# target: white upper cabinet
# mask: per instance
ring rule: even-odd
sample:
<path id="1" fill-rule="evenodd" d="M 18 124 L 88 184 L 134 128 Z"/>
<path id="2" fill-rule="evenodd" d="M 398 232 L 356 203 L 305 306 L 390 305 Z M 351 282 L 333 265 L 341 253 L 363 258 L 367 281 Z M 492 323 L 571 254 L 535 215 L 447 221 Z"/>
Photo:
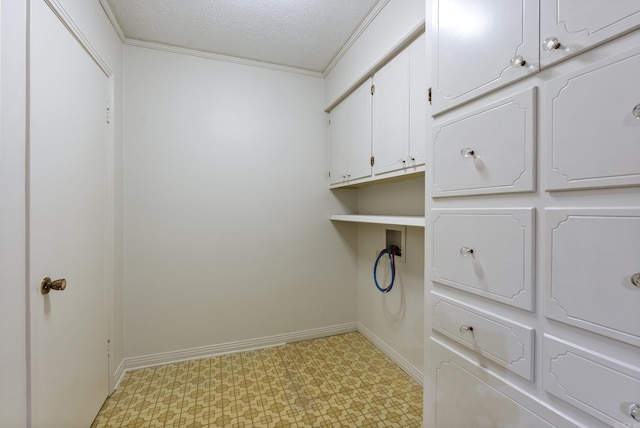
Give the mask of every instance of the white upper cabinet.
<path id="1" fill-rule="evenodd" d="M 371 176 L 371 106 L 370 81 L 366 81 L 348 97 L 331 111 L 330 116 L 329 136 L 330 148 L 330 184 L 346 183 L 353 180 Z"/>
<path id="2" fill-rule="evenodd" d="M 409 105 L 410 83 L 410 54 L 407 48 L 374 75 L 373 82 L 374 86 L 373 103 L 373 153 L 375 160 L 373 168 L 374 174 L 392 171 L 404 168 L 407 164 L 409 143 Z"/>
<path id="3" fill-rule="evenodd" d="M 329 132 L 330 168 L 330 186 L 335 187 L 350 185 L 424 171 L 428 114 L 426 48 L 425 36 L 422 35 L 388 62 L 369 79 L 331 110 Z"/>
<path id="4" fill-rule="evenodd" d="M 373 153 L 375 160 L 373 168 L 374 174 L 380 174 L 425 164 L 427 103 L 426 58 L 425 36 L 421 36 L 374 75 L 373 82 L 375 90 L 373 97 Z"/>
<path id="5" fill-rule="evenodd" d="M 410 47 L 410 90 L 409 108 L 410 118 L 409 122 L 410 126 L 409 131 L 409 156 L 408 163 L 410 167 L 421 165 L 425 163 L 426 155 L 427 118 L 430 116 L 428 105 L 428 89 L 427 72 L 426 45 L 426 37 L 423 35 L 414 42 Z"/>
<path id="6" fill-rule="evenodd" d="M 437 114 L 522 78 L 539 70 L 539 41 L 538 0 L 433 0 L 433 70 L 432 95 L 433 113 Z"/>
<path id="7" fill-rule="evenodd" d="M 540 7 L 541 18 L 540 23 L 540 62 L 542 67 L 548 66 L 596 45 L 607 41 L 621 34 L 640 27 L 640 2 L 636 0 L 618 0 L 614 1 L 592 0 L 542 0 Z"/>

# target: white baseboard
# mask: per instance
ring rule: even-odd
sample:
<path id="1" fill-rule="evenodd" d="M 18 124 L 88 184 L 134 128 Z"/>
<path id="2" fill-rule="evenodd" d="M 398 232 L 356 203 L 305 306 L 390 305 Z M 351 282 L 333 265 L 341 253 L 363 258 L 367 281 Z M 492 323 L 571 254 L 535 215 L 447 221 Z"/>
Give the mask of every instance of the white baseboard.
<path id="1" fill-rule="evenodd" d="M 344 324 L 259 338 L 181 350 L 142 356 L 125 358 L 114 374 L 117 380 L 114 384 L 117 388 L 125 373 L 129 371 L 154 366 L 169 364 L 184 361 L 210 357 L 227 354 L 283 345 L 287 343 L 313 339 L 352 332 L 360 330 L 357 322 Z"/>
<path id="2" fill-rule="evenodd" d="M 358 332 L 359 332 L 400 367 L 404 371 L 419 384 L 423 386 L 423 373 L 383 341 L 375 335 L 362 324 L 358 322 Z"/>
<path id="3" fill-rule="evenodd" d="M 113 374 L 113 389 L 114 391 L 118 388 L 119 384 L 123 377 L 125 372 L 125 360 L 123 360 L 119 365 L 116 370 Z"/>

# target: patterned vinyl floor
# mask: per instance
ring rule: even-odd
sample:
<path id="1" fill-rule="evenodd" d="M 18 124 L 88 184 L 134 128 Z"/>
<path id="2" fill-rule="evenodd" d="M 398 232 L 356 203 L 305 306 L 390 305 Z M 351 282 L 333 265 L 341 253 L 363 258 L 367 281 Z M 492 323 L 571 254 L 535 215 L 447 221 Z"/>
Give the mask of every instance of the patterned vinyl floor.
<path id="1" fill-rule="evenodd" d="M 142 369 L 127 373 L 116 391 L 106 402 L 91 427 L 285 427 L 289 428 L 312 427 L 386 427 L 417 428 L 422 426 L 422 388 L 358 332 L 290 344 L 284 346 Z"/>

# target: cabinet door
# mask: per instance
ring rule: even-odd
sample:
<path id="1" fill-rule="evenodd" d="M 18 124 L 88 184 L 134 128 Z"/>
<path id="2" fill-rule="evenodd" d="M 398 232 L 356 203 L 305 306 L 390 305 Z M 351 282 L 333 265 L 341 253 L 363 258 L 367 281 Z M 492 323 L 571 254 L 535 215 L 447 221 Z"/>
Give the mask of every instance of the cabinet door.
<path id="1" fill-rule="evenodd" d="M 619 0 L 613 1 L 591 0 L 546 0 L 541 2 L 540 11 L 540 64 L 544 67 L 569 57 L 589 48 L 607 41 L 621 34 L 640 27 L 640 3 L 636 0 Z"/>
<path id="2" fill-rule="evenodd" d="M 556 320 L 635 345 L 640 347 L 640 277 L 640 263 L 637 246 L 640 241 L 640 209 L 606 208 L 580 209 L 549 209 L 545 209 L 545 258 L 545 315 Z"/>
<path id="3" fill-rule="evenodd" d="M 370 161 L 372 149 L 371 144 L 371 122 L 372 106 L 370 88 L 371 82 L 369 79 L 357 89 L 347 99 L 349 112 L 348 119 L 347 163 L 348 169 L 347 176 L 348 180 L 354 180 L 371 176 L 371 166 Z"/>
<path id="4" fill-rule="evenodd" d="M 330 116 L 329 138 L 330 180 L 330 185 L 347 184 L 352 180 L 369 177 L 371 173 L 370 159 L 371 155 L 371 108 L 370 79 L 351 94 L 331 111 Z"/>
<path id="5" fill-rule="evenodd" d="M 432 37 L 433 49 L 433 113 L 436 114 L 534 73 L 538 70 L 538 0 L 433 0 L 433 32 Z"/>
<path id="6" fill-rule="evenodd" d="M 613 427 L 634 427 L 638 425 L 630 414 L 633 405 L 638 405 L 640 388 L 640 368 L 625 361 L 621 361 L 595 350 L 591 350 L 545 333 L 543 344 L 543 383 L 546 391 L 579 408 Z"/>
<path id="7" fill-rule="evenodd" d="M 435 419 L 433 427 L 442 428 L 460 428 L 469 427 L 550 428 L 554 426 L 537 415 L 531 410 L 514 400 L 513 394 L 504 393 L 486 382 L 489 377 L 485 372 L 478 376 L 471 372 L 438 349 L 433 357 L 441 357 L 436 367 L 434 381 L 436 388 L 435 407 L 434 412 L 427 412 L 427 417 Z"/>
<path id="8" fill-rule="evenodd" d="M 545 141 L 549 145 L 546 149 L 546 189 L 552 190 L 640 185 L 640 97 L 640 48 L 635 49 L 589 65 L 575 72 L 564 75 L 549 81 L 545 85 L 543 118 Z"/>
<path id="9" fill-rule="evenodd" d="M 330 164 L 329 173 L 329 178 L 331 186 L 346 181 L 347 169 L 347 154 L 348 128 L 349 124 L 348 111 L 344 102 L 334 108 L 330 113 L 329 132 L 329 160 Z"/>
<path id="10" fill-rule="evenodd" d="M 409 139 L 409 78 L 410 56 L 409 50 L 407 48 L 374 75 L 373 81 L 375 88 L 373 99 L 373 154 L 375 158 L 375 163 L 373 167 L 373 173 L 379 174 L 401 169 L 407 166 Z"/>
<path id="11" fill-rule="evenodd" d="M 409 125 L 409 151 L 408 166 L 416 166 L 425 164 L 427 124 L 427 119 L 429 115 L 428 102 L 427 62 L 426 53 L 426 37 L 423 35 L 414 42 L 410 47 L 410 89 L 409 110 L 410 114 Z"/>

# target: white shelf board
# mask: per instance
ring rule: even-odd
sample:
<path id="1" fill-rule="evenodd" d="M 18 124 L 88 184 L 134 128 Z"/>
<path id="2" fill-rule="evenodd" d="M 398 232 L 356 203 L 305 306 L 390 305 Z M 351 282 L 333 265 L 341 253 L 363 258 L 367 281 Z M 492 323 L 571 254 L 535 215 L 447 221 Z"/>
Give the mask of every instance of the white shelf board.
<path id="1" fill-rule="evenodd" d="M 393 216 L 371 215 L 357 215 L 335 214 L 331 215 L 330 219 L 336 221 L 341 221 L 365 223 L 385 224 L 392 225 L 400 225 L 420 227 L 425 227 L 425 218 L 422 216 Z"/>

